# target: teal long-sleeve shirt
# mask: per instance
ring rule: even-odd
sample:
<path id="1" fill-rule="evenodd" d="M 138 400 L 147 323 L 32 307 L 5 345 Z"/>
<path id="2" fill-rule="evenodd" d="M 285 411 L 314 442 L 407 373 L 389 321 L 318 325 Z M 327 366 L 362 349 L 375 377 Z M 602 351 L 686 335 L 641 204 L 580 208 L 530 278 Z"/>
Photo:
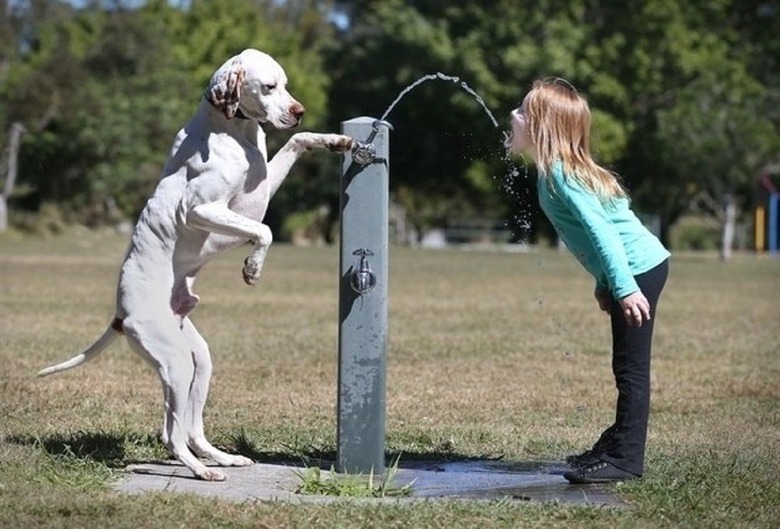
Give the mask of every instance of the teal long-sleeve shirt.
<path id="1" fill-rule="evenodd" d="M 565 177 L 562 163 L 553 164 L 551 171 L 538 179 L 538 194 L 540 206 L 553 225 L 558 235 L 577 259 L 596 280 L 596 289 L 610 292 L 617 300 L 640 290 L 634 277 L 650 270 L 668 258 L 671 254 L 660 242 L 639 220 L 630 208 L 630 201 L 626 198 L 620 198 L 605 204 L 593 193 L 571 178 Z"/>

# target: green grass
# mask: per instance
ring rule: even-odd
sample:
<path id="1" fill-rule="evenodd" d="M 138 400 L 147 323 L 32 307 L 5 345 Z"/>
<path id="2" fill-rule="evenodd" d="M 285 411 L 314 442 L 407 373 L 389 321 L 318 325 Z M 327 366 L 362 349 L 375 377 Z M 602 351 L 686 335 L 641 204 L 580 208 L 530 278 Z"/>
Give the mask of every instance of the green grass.
<path id="1" fill-rule="evenodd" d="M 328 476 L 324 476 L 320 466 L 310 466 L 302 470 L 295 471 L 301 481 L 296 491 L 297 493 L 342 497 L 385 498 L 408 496 L 412 494 L 412 483 L 401 485 L 395 484 L 400 456 L 396 456 L 391 465 L 386 468 L 383 476 L 374 475 L 373 470 L 368 473 L 337 473 L 333 465 Z"/>
<path id="2" fill-rule="evenodd" d="M 621 509 L 502 501 L 480 502 L 367 503 L 346 499 L 330 505 L 302 505 L 273 502 L 234 503 L 167 492 L 128 497 L 112 491 L 110 484 L 127 464 L 166 457 L 157 439 L 162 414 L 160 386 L 153 372 L 120 341 L 90 365 L 42 380 L 33 376 L 41 368 L 67 358 L 95 340 L 112 318 L 116 274 L 126 241 L 113 235 L 78 232 L 49 240 L 0 238 L 0 503 L 0 527 L 588 527 L 776 527 L 780 521 L 780 331 L 780 260 L 741 255 L 726 265 L 706 254 L 674 255 L 670 279 L 659 308 L 653 362 L 653 397 L 645 479 L 615 487 L 630 507 Z M 404 459 L 501 457 L 514 461 L 553 459 L 588 446 L 613 417 L 615 395 L 610 368 L 608 322 L 591 297 L 592 282 L 569 255 L 544 250 L 515 254 L 391 249 L 387 417 L 387 451 Z M 311 465 L 332 459 L 335 451 L 338 255 L 337 248 L 297 248 L 277 244 L 269 254 L 262 284 L 255 288 L 244 287 L 241 277 L 242 249 L 208 265 L 195 287 L 203 300 L 192 317 L 211 345 L 216 368 L 205 419 L 209 436 L 218 445 L 261 461 L 302 460 Z"/>

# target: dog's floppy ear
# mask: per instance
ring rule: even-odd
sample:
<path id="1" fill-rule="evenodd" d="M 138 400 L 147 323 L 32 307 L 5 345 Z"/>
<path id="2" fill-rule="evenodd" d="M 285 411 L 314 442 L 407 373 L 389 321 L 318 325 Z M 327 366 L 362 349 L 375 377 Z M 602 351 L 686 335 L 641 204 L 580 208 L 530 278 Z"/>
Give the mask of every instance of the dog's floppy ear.
<path id="1" fill-rule="evenodd" d="M 227 119 L 232 119 L 238 110 L 240 98 L 241 86 L 246 74 L 245 70 L 240 59 L 236 57 L 233 60 L 226 63 L 215 73 L 211 80 L 207 94 L 210 102 L 217 108 L 221 110 Z"/>

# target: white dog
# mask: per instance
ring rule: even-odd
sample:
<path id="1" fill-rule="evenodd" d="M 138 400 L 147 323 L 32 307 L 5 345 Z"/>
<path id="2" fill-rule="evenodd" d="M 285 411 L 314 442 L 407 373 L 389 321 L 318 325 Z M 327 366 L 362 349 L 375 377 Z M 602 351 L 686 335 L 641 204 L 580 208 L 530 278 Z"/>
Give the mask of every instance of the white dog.
<path id="1" fill-rule="evenodd" d="M 115 319 L 101 337 L 84 352 L 67 361 L 39 372 L 39 377 L 69 369 L 93 359 L 122 333 L 132 348 L 153 366 L 162 381 L 165 405 L 162 440 L 172 455 L 203 480 L 226 480 L 222 471 L 206 465 L 195 456 L 210 458 L 223 467 L 251 465 L 251 459 L 219 451 L 205 439 L 202 415 L 208 392 L 212 369 L 209 348 L 188 316 L 200 299 L 191 291 L 197 273 L 211 258 L 223 251 L 250 241 L 255 246 L 243 265 L 243 280 L 252 286 L 258 281 L 272 237 L 271 229 L 262 222 L 270 200 L 297 159 L 310 148 L 326 148 L 336 153 L 351 149 L 352 138 L 336 134 L 295 133 L 269 162 L 261 123 L 269 123 L 279 130 L 297 126 L 305 108 L 286 91 L 287 78 L 281 66 L 267 54 L 249 48 L 226 62 L 215 73 L 195 115 L 177 135 L 159 185 L 140 216 L 119 275 Z"/>

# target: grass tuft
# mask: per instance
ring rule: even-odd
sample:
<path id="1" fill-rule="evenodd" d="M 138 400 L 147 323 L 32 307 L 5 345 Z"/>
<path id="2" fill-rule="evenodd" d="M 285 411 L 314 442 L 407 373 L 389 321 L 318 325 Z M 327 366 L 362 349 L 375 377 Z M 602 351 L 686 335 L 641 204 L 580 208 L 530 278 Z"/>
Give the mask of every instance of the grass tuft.
<path id="1" fill-rule="evenodd" d="M 372 470 L 368 475 L 361 474 L 337 473 L 332 466 L 328 477 L 324 477 L 320 467 L 309 467 L 304 470 L 295 472 L 302 482 L 295 492 L 302 494 L 311 494 L 344 497 L 381 498 L 405 496 L 412 494 L 412 483 L 399 486 L 394 485 L 398 470 L 398 464 L 400 457 L 397 457 L 391 466 L 387 468 L 381 479 L 377 481 L 377 477 Z"/>
<path id="2" fill-rule="evenodd" d="M 35 476 L 36 481 L 45 483 L 78 491 L 86 491 L 104 488 L 114 476 L 112 470 L 106 465 L 93 460 L 82 458 L 71 451 L 67 450 L 59 454 L 49 454 L 38 467 Z"/>

